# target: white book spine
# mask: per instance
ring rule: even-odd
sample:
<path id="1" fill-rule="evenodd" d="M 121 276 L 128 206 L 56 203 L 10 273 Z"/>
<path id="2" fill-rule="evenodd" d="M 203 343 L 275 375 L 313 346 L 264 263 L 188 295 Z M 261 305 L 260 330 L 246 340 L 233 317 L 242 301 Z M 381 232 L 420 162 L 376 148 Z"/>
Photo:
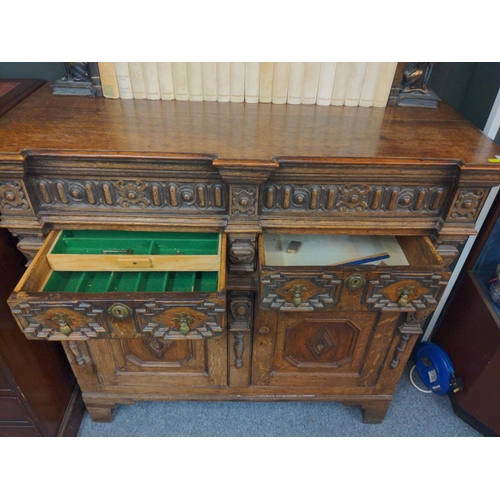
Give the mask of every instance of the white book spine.
<path id="1" fill-rule="evenodd" d="M 201 62 L 187 62 L 187 69 L 188 91 L 190 101 L 203 101 L 203 66 Z"/>
<path id="2" fill-rule="evenodd" d="M 327 106 L 331 104 L 333 88 L 335 78 L 336 68 L 337 63 L 333 62 L 322 62 L 321 65 L 320 76 L 319 78 L 317 100 L 316 103 L 319 105 L 325 105 Z"/>
<path id="3" fill-rule="evenodd" d="M 217 62 L 217 100 L 220 102 L 230 102 L 231 98 L 231 89 L 230 84 L 231 70 L 229 62 Z"/>
<path id="4" fill-rule="evenodd" d="M 290 66 L 288 87 L 287 104 L 301 104 L 302 100 L 303 83 L 304 83 L 305 68 L 306 64 L 303 62 L 291 62 Z"/>
<path id="5" fill-rule="evenodd" d="M 261 62 L 260 65 L 259 90 L 259 102 L 266 103 L 271 103 L 272 101 L 273 78 L 274 72 L 274 62 Z"/>
<path id="6" fill-rule="evenodd" d="M 185 101 L 189 100 L 188 88 L 187 67 L 186 62 L 172 62 L 172 70 L 174 86 L 174 91 L 175 99 L 181 101 Z"/>
<path id="7" fill-rule="evenodd" d="M 203 93 L 205 101 L 217 101 L 217 67 L 215 62 L 203 62 Z"/>
<path id="8" fill-rule="evenodd" d="M 390 94 L 395 74 L 397 67 L 397 62 L 383 62 L 382 67 L 381 73 L 375 96 L 373 106 L 376 107 L 386 107 Z"/>
<path id="9" fill-rule="evenodd" d="M 381 72 L 382 67 L 382 63 L 373 62 L 369 62 L 367 65 L 362 89 L 359 102 L 359 107 L 372 107 L 373 105 L 376 92 Z"/>
<path id="10" fill-rule="evenodd" d="M 245 102 L 252 103 L 259 103 L 259 88 L 260 66 L 260 62 L 246 62 L 245 75 Z"/>
<path id="11" fill-rule="evenodd" d="M 158 62 L 157 65 L 161 96 L 161 100 L 174 100 L 175 96 L 174 93 L 174 89 L 171 62 Z"/>
<path id="12" fill-rule="evenodd" d="M 142 63 L 144 82 L 146 93 L 146 98 L 149 100 L 160 100 L 161 96 L 159 82 L 157 66 L 156 62 L 144 62 Z"/>
<path id="13" fill-rule="evenodd" d="M 133 93 L 128 64 L 127 62 L 115 62 L 114 64 L 117 81 L 119 90 L 120 98 L 123 99 L 133 99 Z"/>
<path id="14" fill-rule="evenodd" d="M 146 93 L 143 76 L 142 64 L 139 62 L 128 62 L 131 80 L 134 99 L 146 99 Z"/>
<path id="15" fill-rule="evenodd" d="M 345 97 L 347 90 L 351 68 L 351 62 L 337 62 L 334 83 L 332 94 L 331 105 L 338 106 L 343 106 L 345 101 Z"/>
<path id="16" fill-rule="evenodd" d="M 275 62 L 274 67 L 273 86 L 272 103 L 277 104 L 285 104 L 287 101 L 288 84 L 289 76 L 290 62 Z"/>
<path id="17" fill-rule="evenodd" d="M 245 62 L 231 62 L 231 75 L 230 79 L 231 93 L 231 102 L 239 103 L 244 102 L 245 98 Z"/>
<path id="18" fill-rule="evenodd" d="M 321 67 L 321 63 L 317 62 L 307 62 L 305 65 L 304 80 L 302 94 L 302 104 L 308 105 L 315 104 L 317 97 L 319 80 Z"/>
<path id="19" fill-rule="evenodd" d="M 344 106 L 358 106 L 362 89 L 365 74 L 366 70 L 367 64 L 366 62 L 353 62 L 352 65 L 346 95 Z"/>

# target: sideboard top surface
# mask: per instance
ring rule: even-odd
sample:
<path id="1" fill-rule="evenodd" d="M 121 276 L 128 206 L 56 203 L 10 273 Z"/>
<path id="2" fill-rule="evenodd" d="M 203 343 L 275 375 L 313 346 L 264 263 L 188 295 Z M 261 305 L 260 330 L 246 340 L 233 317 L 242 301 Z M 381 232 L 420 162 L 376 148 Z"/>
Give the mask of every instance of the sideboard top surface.
<path id="1" fill-rule="evenodd" d="M 116 152 L 152 155 L 172 154 L 211 155 L 221 160 L 269 161 L 276 157 L 369 158 L 447 160 L 460 161 L 469 166 L 484 165 L 494 169 L 496 165 L 487 161 L 500 153 L 500 148 L 458 113 L 441 101 L 438 110 L 393 107 L 377 108 L 229 103 L 132 100 L 117 100 L 68 96 L 53 96 L 50 84 L 46 85 L 0 119 L 0 153 L 14 154 L 42 150 L 71 151 L 89 155 Z"/>

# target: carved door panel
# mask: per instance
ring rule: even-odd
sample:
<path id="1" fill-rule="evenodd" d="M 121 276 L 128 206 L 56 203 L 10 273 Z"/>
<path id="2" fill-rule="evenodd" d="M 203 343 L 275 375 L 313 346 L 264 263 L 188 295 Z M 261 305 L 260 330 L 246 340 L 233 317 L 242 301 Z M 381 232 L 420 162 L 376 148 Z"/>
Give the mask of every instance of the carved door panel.
<path id="1" fill-rule="evenodd" d="M 252 385 L 284 386 L 289 384 L 294 386 L 331 388 L 374 387 L 380 374 L 382 362 L 390 347 L 398 315 L 370 312 L 289 313 L 283 314 L 260 310 L 256 323 L 253 357 Z"/>
<path id="2" fill-rule="evenodd" d="M 101 386 L 133 386 L 142 387 L 146 392 L 157 391 L 161 388 L 179 388 L 221 386 L 227 385 L 227 335 L 215 339 L 205 340 L 140 339 L 112 340 L 97 340 L 84 343 L 87 347 L 89 357 Z"/>

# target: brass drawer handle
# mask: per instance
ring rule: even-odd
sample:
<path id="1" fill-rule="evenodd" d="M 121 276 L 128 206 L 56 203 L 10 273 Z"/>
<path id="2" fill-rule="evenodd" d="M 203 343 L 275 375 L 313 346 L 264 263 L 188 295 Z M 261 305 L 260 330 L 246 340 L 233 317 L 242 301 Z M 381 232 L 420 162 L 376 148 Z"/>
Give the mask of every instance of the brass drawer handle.
<path id="1" fill-rule="evenodd" d="M 66 313 L 56 313 L 52 319 L 52 321 L 54 321 L 58 323 L 60 332 L 61 333 L 65 335 L 69 335 L 72 331 L 71 325 L 74 319 L 74 318 L 70 316 Z"/>
<path id="2" fill-rule="evenodd" d="M 362 287 L 366 284 L 366 281 L 364 277 L 358 274 L 354 274 L 350 276 L 345 280 L 345 284 L 349 290 L 354 291 Z"/>
<path id="3" fill-rule="evenodd" d="M 297 307 L 298 306 L 302 303 L 302 293 L 306 292 L 309 289 L 303 285 L 294 285 L 290 288 L 289 292 L 291 292 L 293 296 L 292 297 L 292 301 L 293 305 Z"/>
<path id="4" fill-rule="evenodd" d="M 180 313 L 176 314 L 175 313 L 174 322 L 176 323 L 177 327 L 181 334 L 186 335 L 190 332 L 190 323 L 195 319 L 186 314 L 187 313 L 178 314 Z"/>
<path id="5" fill-rule="evenodd" d="M 404 285 L 404 286 L 397 289 L 398 292 L 400 297 L 398 301 L 398 305 L 401 307 L 405 307 L 408 304 L 409 300 L 409 296 L 413 294 L 414 292 L 415 287 L 414 286 Z"/>
<path id="6" fill-rule="evenodd" d="M 127 306 L 123 304 L 119 303 L 115 303 L 108 309 L 108 313 L 112 316 L 118 319 L 125 319 L 129 317 L 132 313 L 134 311 Z"/>

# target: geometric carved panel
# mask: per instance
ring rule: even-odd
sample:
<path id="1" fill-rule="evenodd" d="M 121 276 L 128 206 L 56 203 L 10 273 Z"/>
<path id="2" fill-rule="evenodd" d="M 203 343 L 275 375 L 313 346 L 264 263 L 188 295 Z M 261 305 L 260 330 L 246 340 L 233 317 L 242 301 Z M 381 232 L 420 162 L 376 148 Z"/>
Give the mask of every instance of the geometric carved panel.
<path id="1" fill-rule="evenodd" d="M 262 290 L 260 306 L 265 309 L 294 312 L 305 311 L 321 310 L 333 307 L 338 302 L 342 281 L 333 275 L 320 272 L 312 272 L 306 271 L 300 272 L 294 271 L 290 273 L 278 272 L 266 276 L 262 276 L 261 281 Z M 293 303 L 294 293 L 294 288 L 302 290 L 301 297 L 301 302 L 297 305 Z"/>
<path id="2" fill-rule="evenodd" d="M 390 272 L 387 274 L 381 275 L 376 279 L 369 281 L 364 300 L 373 310 L 394 311 L 404 311 L 434 309 L 442 293 L 448 282 L 448 279 L 432 272 L 420 273 L 412 273 L 406 272 L 402 273 L 394 272 Z M 407 304 L 402 306 L 397 303 L 405 287 L 409 290 Z"/>
<path id="3" fill-rule="evenodd" d="M 352 321 L 347 319 L 306 319 L 287 329 L 285 333 L 285 343 L 283 356 L 286 361 L 296 367 L 305 368 L 338 368 L 345 365 L 349 367 L 353 359 L 361 328 Z"/>

